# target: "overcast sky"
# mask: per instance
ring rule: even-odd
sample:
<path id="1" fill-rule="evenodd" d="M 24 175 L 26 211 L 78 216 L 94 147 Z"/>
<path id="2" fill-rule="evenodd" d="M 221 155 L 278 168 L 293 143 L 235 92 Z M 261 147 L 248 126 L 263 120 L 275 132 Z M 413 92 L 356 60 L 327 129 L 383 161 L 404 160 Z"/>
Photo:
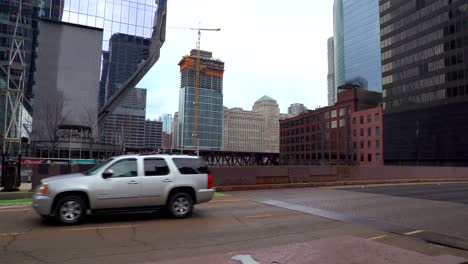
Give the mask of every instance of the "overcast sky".
<path id="1" fill-rule="evenodd" d="M 327 104 L 327 40 L 333 33 L 333 0 L 241 0 L 231 1 L 209 0 L 168 0 L 167 27 L 196 27 L 200 22 L 203 27 L 221 28 L 222 32 L 202 32 L 201 49 L 213 52 L 213 57 L 225 61 L 224 90 L 224 105 L 230 108 L 239 107 L 250 110 L 254 102 L 265 94 L 279 101 L 281 112 L 287 112 L 287 107 L 292 103 L 303 103 L 310 109 Z M 147 108 L 147 117 L 153 119 L 164 113 L 174 114 L 178 109 L 180 74 L 178 62 L 196 46 L 197 35 L 196 31 L 168 29 L 165 43 L 161 51 L 161 58 L 137 87 L 148 89 Z"/>

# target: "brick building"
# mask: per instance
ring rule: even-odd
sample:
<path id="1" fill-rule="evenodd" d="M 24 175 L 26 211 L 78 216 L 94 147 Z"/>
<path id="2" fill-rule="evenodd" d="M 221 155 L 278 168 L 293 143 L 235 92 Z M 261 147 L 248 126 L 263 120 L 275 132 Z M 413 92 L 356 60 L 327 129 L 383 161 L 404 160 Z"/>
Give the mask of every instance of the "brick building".
<path id="1" fill-rule="evenodd" d="M 377 107 L 364 110 L 358 111 L 351 114 L 352 121 L 351 125 L 352 133 L 352 139 L 353 161 L 357 162 L 361 165 L 376 166 L 383 165 L 383 138 L 382 115 L 383 111 L 381 107 Z"/>
<path id="2" fill-rule="evenodd" d="M 375 156 L 377 153 L 376 149 L 354 149 L 354 142 L 358 142 L 371 140 L 371 146 L 376 146 L 377 139 L 381 143 L 382 122 L 381 111 L 379 104 L 381 100 L 381 94 L 377 92 L 373 92 L 357 88 L 349 85 L 346 85 L 339 88 L 341 92 L 338 95 L 337 102 L 332 106 L 325 107 L 303 113 L 298 116 L 284 120 L 280 120 L 280 157 L 283 162 L 289 164 L 321 164 L 325 162 L 338 163 L 349 163 L 360 162 L 361 155 L 372 154 L 371 162 L 364 161 L 362 162 L 373 166 L 377 160 Z M 354 136 L 352 131 L 370 128 L 375 131 L 377 126 L 381 129 L 379 138 L 373 137 L 368 140 L 365 133 L 364 136 Z M 352 118 L 357 117 L 370 115 L 380 113 L 378 124 L 364 122 L 362 124 L 356 120 L 356 124 L 352 124 Z M 381 152 L 379 152 L 381 161 Z"/>

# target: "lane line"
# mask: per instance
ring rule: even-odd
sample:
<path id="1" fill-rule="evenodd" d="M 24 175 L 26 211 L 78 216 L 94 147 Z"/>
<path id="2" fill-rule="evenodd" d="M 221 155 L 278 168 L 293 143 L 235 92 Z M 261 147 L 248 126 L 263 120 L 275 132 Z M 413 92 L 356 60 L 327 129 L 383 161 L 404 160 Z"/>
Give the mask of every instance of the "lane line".
<path id="1" fill-rule="evenodd" d="M 5 236 L 14 236 L 23 235 L 27 233 L 3 233 L 5 234 L 0 234 L 0 237 Z"/>
<path id="2" fill-rule="evenodd" d="M 235 202 L 246 201 L 250 201 L 246 199 L 232 199 L 230 200 L 213 200 L 207 203 L 214 203 L 229 202 Z"/>
<path id="3" fill-rule="evenodd" d="M 408 236 L 417 234 L 422 233 L 425 231 L 423 230 L 415 230 L 415 231 L 403 233 L 406 235 L 408 235 Z"/>
<path id="4" fill-rule="evenodd" d="M 276 215 L 268 214 L 264 214 L 266 215 L 258 215 L 250 216 L 246 216 L 243 218 L 250 219 L 257 218 L 261 218 L 272 217 Z"/>
<path id="5" fill-rule="evenodd" d="M 367 239 L 369 240 L 377 240 L 382 239 L 387 237 L 387 235 L 380 235 L 382 236 L 378 236 Z"/>
<path id="6" fill-rule="evenodd" d="M 23 208 L 28 206 L 32 206 L 30 205 L 25 205 L 27 206 L 23 205 L 11 205 L 7 206 L 0 206 L 0 210 L 6 209 L 9 208 Z"/>
<path id="7" fill-rule="evenodd" d="M 71 228 L 59 230 L 61 232 L 78 231 L 92 230 L 101 229 L 118 229 L 129 228 L 133 228 L 138 226 L 140 225 L 122 225 L 120 226 L 113 226 L 91 227 L 75 228 Z"/>

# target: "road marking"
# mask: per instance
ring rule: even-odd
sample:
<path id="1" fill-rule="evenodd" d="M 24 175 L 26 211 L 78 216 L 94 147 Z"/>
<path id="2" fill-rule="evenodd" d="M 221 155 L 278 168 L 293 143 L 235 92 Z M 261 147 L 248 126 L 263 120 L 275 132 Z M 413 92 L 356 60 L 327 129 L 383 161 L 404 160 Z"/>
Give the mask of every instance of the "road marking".
<path id="1" fill-rule="evenodd" d="M 120 226 L 112 226 L 92 227 L 74 228 L 69 228 L 60 230 L 61 232 L 74 231 L 83 231 L 88 230 L 105 229 L 118 229 L 129 228 L 133 228 L 138 226 L 140 225 L 124 225 Z"/>
<path id="2" fill-rule="evenodd" d="M 0 237 L 5 236 L 14 236 L 23 235 L 27 233 L 3 233 L 5 234 L 0 234 Z"/>
<path id="3" fill-rule="evenodd" d="M 403 233 L 406 235 L 408 235 L 408 236 L 417 234 L 422 233 L 425 231 L 423 230 L 417 230 L 415 231 Z"/>
<path id="4" fill-rule="evenodd" d="M 246 199 L 232 199 L 228 200 L 213 200 L 208 203 L 214 203 L 229 202 L 236 202 L 245 201 L 249 201 Z"/>
<path id="5" fill-rule="evenodd" d="M 231 260 L 233 260 L 241 262 L 243 264 L 260 264 L 262 263 L 258 262 L 254 259 L 253 259 L 251 255 L 236 255 L 231 258 Z"/>
<path id="6" fill-rule="evenodd" d="M 249 219 L 254 218 L 263 218 L 268 217 L 272 217 L 275 215 L 269 214 L 263 214 L 265 215 L 261 215 L 247 216 L 243 217 Z"/>
<path id="7" fill-rule="evenodd" d="M 7 206 L 0 206 L 0 210 L 6 209 L 9 208 L 20 208 L 29 206 L 31 205 L 11 205 Z"/>
<path id="8" fill-rule="evenodd" d="M 387 235 L 380 235 L 382 236 L 378 236 L 367 239 L 369 240 L 377 240 L 382 239 L 387 237 Z"/>

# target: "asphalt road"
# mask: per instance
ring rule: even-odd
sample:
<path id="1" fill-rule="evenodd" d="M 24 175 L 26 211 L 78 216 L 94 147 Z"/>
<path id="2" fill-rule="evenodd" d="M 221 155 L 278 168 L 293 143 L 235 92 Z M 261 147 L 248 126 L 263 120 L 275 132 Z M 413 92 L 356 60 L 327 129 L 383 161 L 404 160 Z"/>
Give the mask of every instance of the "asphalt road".
<path id="1" fill-rule="evenodd" d="M 0 206 L 0 264 L 16 263 L 157 263 L 163 261 L 175 261 L 170 263 L 241 263 L 230 259 L 236 255 L 250 254 L 261 263 L 347 263 L 353 260 L 357 263 L 370 263 L 375 264 L 386 263 L 462 263 L 461 259 L 442 256 L 447 254 L 468 259 L 468 252 L 438 246 L 426 243 L 410 235 L 404 236 L 384 232 L 376 229 L 265 204 L 239 197 L 218 198 L 209 203 L 197 206 L 193 218 L 181 220 L 166 219 L 162 214 L 147 214 L 95 217 L 80 226 L 68 227 L 53 226 L 46 224 L 27 206 Z M 337 255 L 336 247 L 342 249 Z"/>
<path id="2" fill-rule="evenodd" d="M 355 191 L 369 193 L 380 194 L 403 197 L 422 199 L 438 201 L 442 201 L 466 204 L 468 204 L 468 183 L 465 184 L 461 183 L 456 183 L 452 184 L 431 184 L 409 185 L 386 186 L 376 187 L 354 188 L 347 188 L 348 191 Z"/>
<path id="3" fill-rule="evenodd" d="M 463 193 L 467 184 L 448 184 L 446 185 L 422 185 L 406 186 L 402 185 L 382 187 L 348 188 L 335 189 L 331 188 L 314 188 L 252 191 L 242 192 L 233 192 L 232 194 L 246 197 L 267 204 L 279 206 L 285 208 L 348 222 L 361 224 L 397 233 L 404 233 L 423 230 L 426 234 L 417 234 L 421 236 L 434 236 L 438 235 L 444 239 L 457 239 L 464 243 L 464 247 L 468 248 L 468 205 L 460 202 L 468 197 L 468 192 Z M 430 198 L 439 200 L 428 200 Z"/>

